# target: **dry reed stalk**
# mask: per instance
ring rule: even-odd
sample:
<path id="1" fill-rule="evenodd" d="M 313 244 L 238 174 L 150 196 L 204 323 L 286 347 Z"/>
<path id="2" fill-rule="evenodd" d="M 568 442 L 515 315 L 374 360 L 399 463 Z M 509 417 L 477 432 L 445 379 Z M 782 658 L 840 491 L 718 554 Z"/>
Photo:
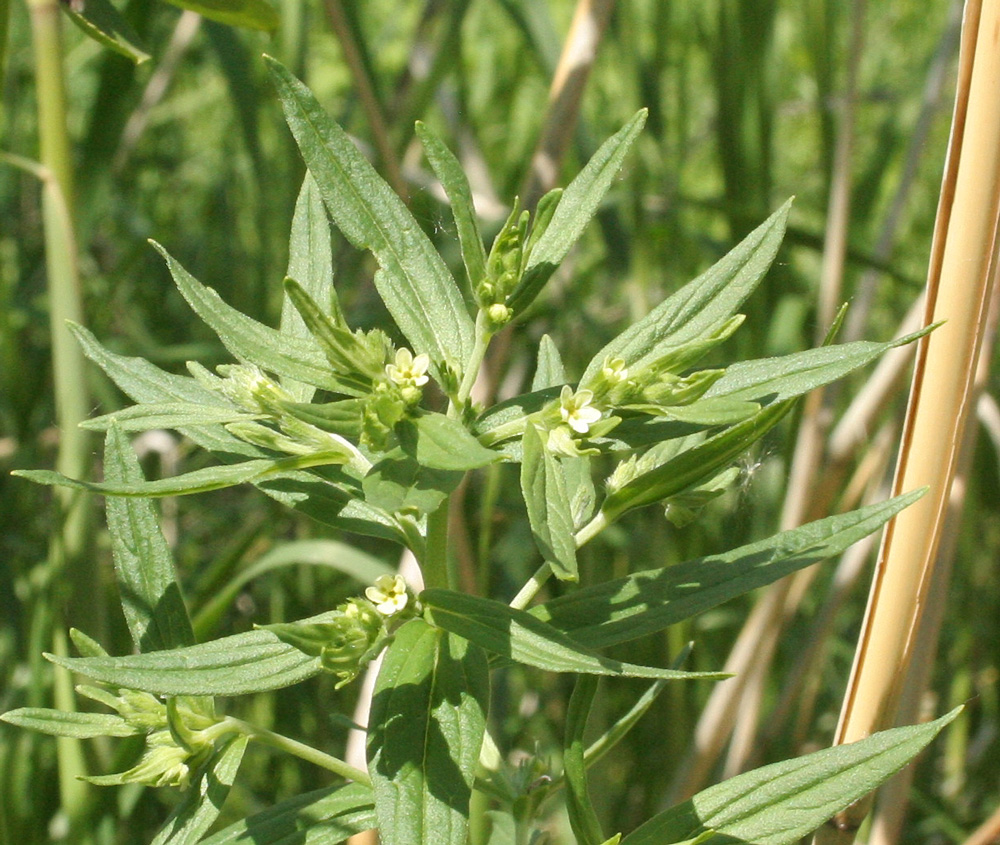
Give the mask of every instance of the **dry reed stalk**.
<path id="1" fill-rule="evenodd" d="M 1000 99 L 996 95 L 996 80 L 1000 78 L 1000 0 L 972 1 L 966 5 L 960 59 L 959 86 L 928 276 L 928 322 L 947 321 L 919 345 L 894 486 L 895 493 L 927 486 L 929 494 L 890 522 L 884 535 L 867 610 L 835 740 L 837 744 L 855 741 L 893 724 L 905 672 L 913 654 L 917 631 L 929 598 L 929 588 L 956 463 L 972 395 L 973 378 L 986 323 L 986 305 L 996 257 L 1000 195 Z M 845 845 L 852 841 L 872 802 L 870 797 L 840 814 L 816 834 L 815 845 Z"/>
<path id="2" fill-rule="evenodd" d="M 921 720 L 925 692 L 929 687 L 946 607 L 944 600 L 928 604 L 927 612 L 923 615 L 901 695 L 897 722 L 903 724 Z M 929 591 L 931 595 L 946 596 L 950 583 L 974 450 L 977 426 L 971 423 L 965 427 L 955 479 L 952 484 L 945 524 Z M 882 787 L 867 845 L 892 845 L 897 842 L 904 821 L 910 787 L 916 767 L 908 766 Z M 980 399 L 986 386 L 996 341 L 997 325 L 1000 318 L 1000 288 L 997 284 L 998 267 L 994 261 L 991 300 L 987 325 L 978 359 L 974 384 L 975 406 L 981 408 Z"/>

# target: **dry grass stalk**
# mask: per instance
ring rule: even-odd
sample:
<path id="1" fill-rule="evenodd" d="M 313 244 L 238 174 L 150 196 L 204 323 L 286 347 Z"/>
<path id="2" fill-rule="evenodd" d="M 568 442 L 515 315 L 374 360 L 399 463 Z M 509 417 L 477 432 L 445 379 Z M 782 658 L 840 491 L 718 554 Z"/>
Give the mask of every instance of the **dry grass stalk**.
<path id="1" fill-rule="evenodd" d="M 860 640 L 835 742 L 855 741 L 893 724 L 905 669 L 912 657 L 921 618 L 926 606 L 952 480 L 973 391 L 973 377 L 986 322 L 986 303 L 996 249 L 1000 190 L 1000 102 L 995 95 L 995 80 L 1000 77 L 1000 0 L 967 4 L 963 32 L 959 89 L 928 277 L 928 321 L 948 321 L 920 344 L 894 486 L 896 492 L 928 486 L 929 494 L 890 523 L 885 533 Z M 870 799 L 840 814 L 816 835 L 816 845 L 841 845 L 851 842 L 870 805 Z"/>

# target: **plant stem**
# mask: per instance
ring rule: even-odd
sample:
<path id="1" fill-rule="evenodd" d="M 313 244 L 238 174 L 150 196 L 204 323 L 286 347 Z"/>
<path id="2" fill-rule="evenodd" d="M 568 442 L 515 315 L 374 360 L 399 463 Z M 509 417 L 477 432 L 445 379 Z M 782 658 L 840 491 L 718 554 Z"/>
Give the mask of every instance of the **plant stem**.
<path id="1" fill-rule="evenodd" d="M 371 780 L 367 773 L 337 758 L 320 751 L 310 746 L 266 729 L 257 727 L 234 717 L 228 716 L 223 722 L 251 738 L 333 772 L 349 780 L 371 787 Z"/>
<path id="2" fill-rule="evenodd" d="M 474 348 L 467 363 L 453 408 L 457 411 L 466 401 L 470 395 L 486 353 L 492 334 L 486 327 L 484 311 L 480 310 L 476 318 Z"/>
<path id="3" fill-rule="evenodd" d="M 510 603 L 510 607 L 517 609 L 524 609 L 537 594 L 553 573 L 551 566 L 547 561 L 541 565 L 521 589 Z M 577 548 L 582 547 L 605 528 L 609 523 L 603 511 L 599 511 L 591 521 L 577 532 L 574 536 Z"/>
<path id="4" fill-rule="evenodd" d="M 421 563 L 425 587 L 430 588 L 447 588 L 452 586 L 448 562 L 448 529 L 449 497 L 439 507 L 436 511 L 428 515 L 426 551 Z"/>
<path id="5" fill-rule="evenodd" d="M 44 176 L 42 197 L 55 402 L 60 434 L 56 470 L 75 478 L 86 475 L 89 462 L 89 436 L 78 425 L 88 414 L 84 359 L 66 325 L 67 320 L 82 322 L 82 303 L 72 210 L 73 187 L 72 161 L 66 123 L 66 102 L 60 10 L 57 0 L 27 0 L 34 52 L 41 165 Z M 91 600 L 97 579 L 92 555 L 88 554 L 90 504 L 79 492 L 63 490 L 56 493 L 58 529 L 53 532 L 48 565 L 53 586 L 69 583 L 74 623 L 99 634 L 100 604 Z M 63 805 L 74 827 L 86 811 L 88 788 L 79 778 L 86 770 L 79 742 L 62 741 L 58 744 L 59 774 Z M 72 695 L 67 696 L 67 684 L 56 684 L 57 706 L 72 709 Z M 53 651 L 65 653 L 65 642 L 61 635 L 62 622 L 56 619 Z"/>

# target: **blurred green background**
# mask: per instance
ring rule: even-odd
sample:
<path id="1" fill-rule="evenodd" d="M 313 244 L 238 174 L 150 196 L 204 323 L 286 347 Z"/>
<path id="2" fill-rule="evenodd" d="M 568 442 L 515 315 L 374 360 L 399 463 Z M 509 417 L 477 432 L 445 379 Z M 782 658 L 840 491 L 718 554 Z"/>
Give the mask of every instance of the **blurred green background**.
<path id="1" fill-rule="evenodd" d="M 852 28 L 861 14 L 847 260 L 841 299 L 854 301 L 846 332 L 876 341 L 890 338 L 923 284 L 948 133 L 957 46 L 957 9 L 951 3 L 742 0 L 626 0 L 616 5 L 585 89 L 561 182 L 640 107 L 649 108 L 649 121 L 598 219 L 494 366 L 501 395 L 520 390 L 531 378 L 538 337 L 554 337 L 572 377 L 609 338 L 710 264 L 789 196 L 796 195 L 786 246 L 748 308 L 745 327 L 726 345 L 727 360 L 787 353 L 810 345 L 818 329 L 817 292 L 839 120 L 845 102 Z M 216 25 L 153 0 L 120 3 L 154 58 L 138 67 L 92 42 L 65 20 L 69 112 L 86 325 L 111 349 L 181 371 L 186 359 L 214 365 L 228 360 L 218 341 L 191 314 L 146 238 L 154 238 L 228 302 L 272 326 L 277 322 L 292 208 L 304 171 L 259 56 L 266 51 L 291 67 L 367 151 L 375 141 L 344 52 L 345 38 L 358 51 L 372 81 L 417 217 L 458 272 L 455 228 L 414 139 L 413 120 L 426 121 L 464 159 L 490 235 L 499 228 L 523 180 L 545 117 L 549 86 L 575 6 L 568 0 L 371 0 L 343 4 L 348 35 L 336 35 L 320 0 L 274 0 L 282 25 L 273 36 Z M 0 710 L 51 703 L 52 670 L 38 655 L 51 647 L 50 626 L 79 625 L 117 654 L 130 648 L 114 592 L 107 536 L 95 532 L 96 584 L 56 578 L 45 562 L 54 518 L 49 490 L 9 476 L 10 469 L 52 466 L 58 437 L 52 388 L 43 233 L 37 179 L 0 164 Z M 950 592 L 946 620 L 927 710 L 937 713 L 969 700 L 969 708 L 919 765 L 902 843 L 962 843 L 1000 801 L 998 686 L 1000 592 L 995 588 L 1000 537 L 997 441 L 980 426 Z M 582 552 L 587 582 L 730 548 L 775 532 L 796 428 L 793 420 L 748 458 L 741 484 L 691 526 L 675 531 L 655 508 L 633 515 Z M 394 566 L 399 549 L 367 538 L 341 537 L 288 513 L 253 490 L 239 488 L 162 503 L 164 523 L 193 614 L 269 549 L 296 538 L 345 539 Z M 766 696 L 757 760 L 771 762 L 830 742 L 867 593 L 864 576 L 839 614 L 802 711 L 792 711 L 784 729 L 767 731 L 768 718 L 830 586 L 833 564 L 823 570 L 783 634 Z M 691 684 L 666 692 L 629 738 L 593 774 L 592 789 L 610 830 L 630 829 L 659 808 L 709 690 Z M 509 599 L 536 564 L 512 466 L 477 475 L 466 504 L 473 584 L 484 593 Z M 0 842 L 58 842 L 63 835 L 54 740 L 0 725 Z M 358 591 L 358 583 L 319 567 L 287 566 L 247 583 L 222 618 L 205 620 L 203 638 L 317 612 Z M 518 747 L 557 767 L 567 689 L 564 678 L 510 671 L 497 677 L 493 721 L 504 748 Z M 319 679 L 296 688 L 224 705 L 229 711 L 341 754 L 356 691 Z M 0 150 L 37 159 L 36 87 L 26 6 L 10 2 L 0 121 Z M 137 788 L 87 791 L 92 842 L 148 842 L 175 796 Z M 660 663 L 693 638 L 695 669 L 721 667 L 751 599 L 723 606 L 677 631 L 633 645 L 629 660 Z M 326 774 L 258 750 L 249 752 L 224 820 L 325 782 Z M 387 321 L 371 282 L 371 262 L 339 242 L 336 285 L 351 322 L 365 328 Z M 172 438 L 143 438 L 147 476 L 195 467 L 200 457 Z M 119 770 L 138 749 L 120 741 L 86 746 L 91 773 Z M 622 680 L 605 686 L 594 723 L 625 711 L 640 688 Z M 128 401 L 92 366 L 88 369 L 94 413 L 112 411 Z M 863 372 L 839 387 L 830 405 L 838 414 L 867 376 Z M 564 837 L 558 805 L 551 807 L 551 830 Z M 885 413 L 898 417 L 906 390 Z"/>

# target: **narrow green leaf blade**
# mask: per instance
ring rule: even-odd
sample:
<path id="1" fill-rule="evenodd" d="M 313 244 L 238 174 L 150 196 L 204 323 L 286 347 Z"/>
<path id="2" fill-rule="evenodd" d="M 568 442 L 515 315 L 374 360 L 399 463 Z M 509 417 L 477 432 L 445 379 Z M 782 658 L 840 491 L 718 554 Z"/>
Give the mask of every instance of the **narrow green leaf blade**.
<path id="1" fill-rule="evenodd" d="M 287 277 L 296 280 L 315 302 L 326 307 L 328 314 L 336 323 L 346 325 L 334 288 L 332 243 L 329 222 L 323 202 L 313 176 L 307 171 L 297 200 L 291 228 Z M 285 293 L 283 300 L 279 331 L 281 335 L 310 341 L 310 333 L 298 311 Z M 314 392 L 312 385 L 286 378 L 283 384 L 298 402 L 309 402 Z"/>
<path id="2" fill-rule="evenodd" d="M 195 780 L 185 792 L 183 798 L 152 841 L 152 845 L 195 845 L 218 817 L 233 784 L 248 743 L 247 736 L 235 736 L 230 739 L 214 754 L 210 764 L 204 767 Z"/>
<path id="3" fill-rule="evenodd" d="M 195 641 L 190 619 L 180 590 L 170 549 L 162 534 L 154 505 L 147 499 L 132 499 L 109 497 L 106 503 L 106 512 L 117 584 L 127 625 L 140 653 L 193 645 Z M 104 460 L 106 481 L 115 484 L 133 485 L 145 482 L 138 460 L 129 440 L 115 425 L 106 434 Z"/>
<path id="4" fill-rule="evenodd" d="M 860 341 L 821 347 L 774 358 L 738 362 L 729 366 L 724 375 L 705 393 L 705 399 L 723 398 L 733 400 L 779 402 L 802 395 L 816 387 L 830 383 L 869 363 L 891 349 L 913 341 L 929 332 L 928 328 L 893 341 L 883 343 Z"/>
<path id="5" fill-rule="evenodd" d="M 589 363 L 581 380 L 584 384 L 597 374 L 606 358 L 623 358 L 630 369 L 636 371 L 671 348 L 684 345 L 721 328 L 753 291 L 773 262 L 782 241 L 791 204 L 789 200 L 715 265 L 669 297 L 647 315 L 605 346 Z"/>
<path id="6" fill-rule="evenodd" d="M 767 406 L 751 417 L 726 429 L 630 481 L 608 495 L 602 505 L 602 510 L 611 522 L 628 510 L 661 501 L 711 478 L 721 469 L 774 427 L 790 409 L 792 400 Z"/>
<path id="7" fill-rule="evenodd" d="M 459 162 L 445 144 L 419 120 L 416 125 L 416 132 L 422 143 L 427 159 L 438 178 L 451 204 L 464 263 L 472 289 L 485 277 L 487 257 L 476 214 L 469 182 Z"/>
<path id="8" fill-rule="evenodd" d="M 311 92 L 276 60 L 266 57 L 290 128 L 334 222 L 354 246 L 371 250 L 382 269 L 375 276 L 375 285 L 395 321 L 417 351 L 429 353 L 437 381 L 441 381 L 440 365 L 446 361 L 460 374 L 473 351 L 474 327 L 459 289 L 440 256 L 398 196 L 383 181 L 342 130 L 323 110 Z"/>
<path id="9" fill-rule="evenodd" d="M 567 709 L 563 761 L 566 786 L 566 805 L 571 826 L 579 845 L 602 845 L 605 840 L 597 814 L 589 796 L 584 740 L 584 735 L 590 710 L 597 690 L 598 680 L 596 676 L 580 675 L 577 679 Z"/>
<path id="10" fill-rule="evenodd" d="M 61 3 L 61 8 L 82 31 L 99 43 L 138 64 L 148 60 L 150 56 L 141 45 L 140 39 L 131 25 L 108 0 L 87 0 L 81 3 Z"/>
<path id="11" fill-rule="evenodd" d="M 631 677 L 678 679 L 720 679 L 728 676 L 722 673 L 699 673 L 643 666 L 617 661 L 594 652 L 526 611 L 511 608 L 500 602 L 441 589 L 430 589 L 421 592 L 420 599 L 425 608 L 425 615 L 432 624 L 465 638 L 498 655 L 548 671 Z"/>
<path id="12" fill-rule="evenodd" d="M 625 126 L 605 142 L 566 188 L 544 233 L 534 245 L 525 267 L 521 281 L 511 295 L 508 304 L 517 315 L 531 303 L 577 241 L 592 218 L 618 174 L 625 158 L 644 125 L 648 111 L 644 109 L 636 113 Z"/>
<path id="13" fill-rule="evenodd" d="M 501 460 L 501 455 L 481 445 L 462 423 L 438 413 L 425 413 L 396 425 L 396 433 L 403 451 L 423 466 L 435 469 L 461 471 L 483 467 Z"/>
<path id="14" fill-rule="evenodd" d="M 767 766 L 730 779 L 699 793 L 689 800 L 651 819 L 625 838 L 622 845 L 659 845 L 691 839 L 707 829 L 717 832 L 704 843 L 750 842 L 760 845 L 791 845 L 818 828 L 831 817 L 870 792 L 913 759 L 962 709 L 958 708 L 928 724 L 891 729 L 851 744 L 830 748 L 792 760 Z"/>
<path id="15" fill-rule="evenodd" d="M 229 466 L 215 466 L 193 471 L 176 476 L 148 482 L 89 482 L 69 478 L 55 471 L 41 470 L 27 470 L 11 473 L 41 484 L 52 486 L 62 486 L 111 496 L 156 497 L 191 494 L 210 491 L 245 483 L 255 483 L 303 468 L 344 463 L 344 454 L 323 452 L 301 456 L 290 456 L 285 458 L 252 460 Z"/>
<path id="16" fill-rule="evenodd" d="M 225 303 L 215 291 L 199 282 L 159 244 L 151 242 L 163 257 L 178 289 L 195 312 L 218 336 L 223 345 L 240 361 L 253 363 L 277 375 L 336 392 L 343 392 L 343 386 L 331 373 L 329 364 L 322 352 L 311 338 L 285 335 L 250 318 Z"/>
<path id="17" fill-rule="evenodd" d="M 583 588 L 530 609 L 530 613 L 587 646 L 606 647 L 660 631 L 676 623 L 695 616 L 730 599 L 779 580 L 789 574 L 842 553 L 847 548 L 879 528 L 924 493 L 922 489 L 847 513 L 828 517 L 721 554 L 702 557 L 666 568 L 635 573 L 626 577 Z"/>
<path id="18" fill-rule="evenodd" d="M 563 580 L 577 581 L 578 577 L 576 546 L 573 533 L 574 523 L 565 478 L 559 461 L 544 445 L 538 429 L 530 424 L 523 434 L 523 452 L 520 477 L 521 487 L 534 540 L 544 559 L 550 563 L 556 576 Z"/>
<path id="19" fill-rule="evenodd" d="M 266 630 L 260 629 L 184 648 L 118 657 L 67 658 L 45 655 L 52 662 L 90 678 L 106 683 L 163 695 L 238 695 L 287 687 L 318 674 L 321 668 L 319 658 L 310 657 Z M 325 622 L 333 618 L 333 613 L 325 613 L 303 621 L 307 624 Z"/>
<path id="20" fill-rule="evenodd" d="M 80 712 L 68 712 L 47 708 L 24 707 L 9 711 L 0 715 L 0 720 L 24 729 L 32 730 L 49 735 L 70 737 L 84 739 L 106 736 L 125 737 L 135 735 L 142 732 L 116 714 Z"/>
<path id="21" fill-rule="evenodd" d="M 477 646 L 415 618 L 403 626 L 385 654 L 373 696 L 368 744 L 369 772 L 372 778 L 380 835 L 385 845 L 465 845 L 468 832 L 469 798 L 484 734 L 489 694 L 488 667 L 485 653 Z"/>
<path id="22" fill-rule="evenodd" d="M 333 845 L 355 833 L 374 828 L 376 824 L 371 788 L 357 783 L 349 783 L 308 792 L 283 801 L 266 810 L 235 823 L 202 841 L 202 845 L 296 845 Z"/>
<path id="23" fill-rule="evenodd" d="M 81 425 L 85 430 L 106 431 L 115 425 L 122 431 L 144 431 L 154 429 L 172 429 L 179 430 L 189 427 L 193 427 L 226 424 L 232 422 L 259 420 L 261 416 L 242 412 L 233 407 L 208 406 L 179 402 L 159 403 L 138 405 L 86 420 Z"/>
<path id="24" fill-rule="evenodd" d="M 273 32 L 279 26 L 280 18 L 272 6 L 264 0 L 168 0 L 166 1 L 179 8 L 196 12 L 208 19 L 224 24 L 269 32 Z"/>

